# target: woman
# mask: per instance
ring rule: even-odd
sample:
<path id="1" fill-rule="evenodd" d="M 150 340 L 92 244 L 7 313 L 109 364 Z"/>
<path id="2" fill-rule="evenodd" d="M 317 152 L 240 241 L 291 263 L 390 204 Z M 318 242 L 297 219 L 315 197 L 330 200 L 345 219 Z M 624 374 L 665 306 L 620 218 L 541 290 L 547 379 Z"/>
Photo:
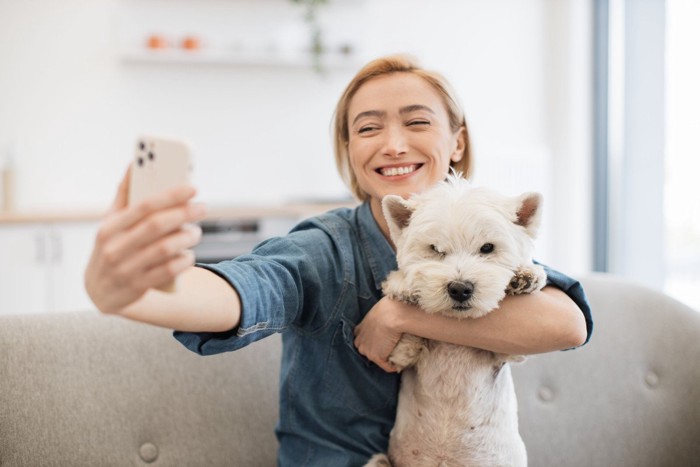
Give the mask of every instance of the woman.
<path id="1" fill-rule="evenodd" d="M 591 333 L 590 311 L 579 283 L 548 268 L 548 286 L 538 293 L 505 298 L 499 309 L 478 320 L 459 320 L 427 315 L 411 306 L 381 297 L 381 282 L 397 263 L 380 203 L 387 193 L 404 196 L 423 191 L 445 177 L 451 166 L 468 175 L 471 164 L 467 126 L 454 94 L 440 75 L 423 70 L 406 57 L 396 56 L 372 61 L 356 75 L 339 101 L 335 117 L 335 151 L 339 172 L 362 203 L 357 209 L 341 209 L 304 221 L 286 236 L 263 242 L 249 255 L 214 265 L 195 267 L 189 250 L 199 239 L 201 232 L 187 224 L 205 217 L 204 209 L 189 202 L 195 194 L 191 187 L 181 187 L 130 208 L 125 205 L 128 177 L 122 182 L 113 209 L 101 226 L 86 274 L 86 287 L 94 303 L 104 312 L 175 329 L 175 337 L 194 352 L 210 354 L 234 350 L 273 333 L 282 332 L 283 346 L 280 398 L 280 418 L 276 431 L 280 442 L 279 465 L 342 466 L 363 465 L 373 453 L 385 451 L 394 418 L 399 377 L 386 359 L 403 332 L 502 353 L 529 354 L 576 347 L 586 342 Z M 153 290 L 179 275 L 177 292 L 168 294 Z"/>

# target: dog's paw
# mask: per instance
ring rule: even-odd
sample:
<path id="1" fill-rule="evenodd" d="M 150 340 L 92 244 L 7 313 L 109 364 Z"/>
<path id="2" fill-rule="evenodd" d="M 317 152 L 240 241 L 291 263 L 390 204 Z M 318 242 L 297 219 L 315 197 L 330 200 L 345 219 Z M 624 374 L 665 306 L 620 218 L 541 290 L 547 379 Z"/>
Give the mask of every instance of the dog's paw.
<path id="1" fill-rule="evenodd" d="M 392 464 L 386 454 L 375 454 L 369 461 L 364 467 L 391 467 Z"/>
<path id="2" fill-rule="evenodd" d="M 396 346 L 389 356 L 388 360 L 399 372 L 406 368 L 415 364 L 418 360 L 425 346 L 424 339 L 420 337 L 409 334 L 403 334 Z"/>
<path id="3" fill-rule="evenodd" d="M 530 293 L 543 288 L 546 284 L 547 277 L 543 267 L 538 265 L 533 264 L 526 266 L 522 266 L 515 271 L 506 289 L 506 293 L 511 295 L 524 294 Z"/>
<path id="4" fill-rule="evenodd" d="M 419 297 L 412 292 L 411 291 L 405 275 L 402 271 L 397 270 L 391 272 L 383 283 L 382 285 L 382 289 L 385 296 L 391 299 L 414 305 L 419 304 Z"/>

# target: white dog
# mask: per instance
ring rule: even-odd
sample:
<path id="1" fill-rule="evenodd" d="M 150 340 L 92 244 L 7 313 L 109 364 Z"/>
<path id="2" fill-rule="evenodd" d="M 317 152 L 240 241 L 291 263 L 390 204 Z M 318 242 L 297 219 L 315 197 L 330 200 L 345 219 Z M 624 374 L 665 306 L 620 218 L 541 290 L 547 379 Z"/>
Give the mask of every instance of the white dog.
<path id="1" fill-rule="evenodd" d="M 518 197 L 507 197 L 484 188 L 472 188 L 467 181 L 455 175 L 431 189 L 407 200 L 391 195 L 383 198 L 383 208 L 397 252 L 398 271 L 391 272 L 382 287 L 387 296 L 417 305 L 428 313 L 438 313 L 457 318 L 480 318 L 495 308 L 506 294 L 528 293 L 542 288 L 546 282 L 545 270 L 532 262 L 533 240 L 539 223 L 541 196 L 536 193 L 526 193 Z M 380 454 L 373 456 L 366 466 L 422 467 L 493 466 L 525 466 L 527 462 L 525 446 L 518 432 L 517 403 L 508 361 L 521 361 L 522 357 L 496 354 L 492 352 L 404 335 L 388 360 L 403 372 L 395 425 L 391 433 L 388 455 Z"/>

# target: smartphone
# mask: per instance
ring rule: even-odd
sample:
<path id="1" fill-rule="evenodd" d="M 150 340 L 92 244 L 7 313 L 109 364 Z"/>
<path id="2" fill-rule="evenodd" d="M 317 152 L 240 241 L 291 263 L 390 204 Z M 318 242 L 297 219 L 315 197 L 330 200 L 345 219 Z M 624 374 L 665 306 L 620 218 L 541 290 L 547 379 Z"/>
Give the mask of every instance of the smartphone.
<path id="1" fill-rule="evenodd" d="M 192 169 L 192 160 L 190 148 L 185 142 L 177 140 L 151 136 L 141 136 L 137 140 L 131 171 L 129 187 L 129 204 L 132 205 L 161 192 L 189 182 Z"/>
<path id="2" fill-rule="evenodd" d="M 161 192 L 189 182 L 192 170 L 192 158 L 190 148 L 185 142 L 173 139 L 144 135 L 137 139 L 136 146 L 130 176 L 128 201 L 130 206 L 151 196 Z M 165 292 L 172 292 L 176 290 L 176 284 L 174 282 L 158 289 Z"/>

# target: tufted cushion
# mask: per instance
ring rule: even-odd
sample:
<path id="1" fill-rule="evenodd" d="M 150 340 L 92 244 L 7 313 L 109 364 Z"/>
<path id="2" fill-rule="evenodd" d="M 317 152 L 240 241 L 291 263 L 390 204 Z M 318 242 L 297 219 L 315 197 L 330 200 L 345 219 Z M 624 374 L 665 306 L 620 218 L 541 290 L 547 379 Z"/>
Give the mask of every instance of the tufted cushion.
<path id="1" fill-rule="evenodd" d="M 532 467 L 562 466 L 669 467 L 698 465 L 700 457 L 700 319 L 700 313 L 664 295 L 607 275 L 594 275 L 582 281 L 591 303 L 595 324 L 594 336 L 586 346 L 576 350 L 529 357 L 525 363 L 512 367 L 520 406 L 520 426 Z"/>
<path id="2" fill-rule="evenodd" d="M 0 316 L 0 463 L 3 467 L 22 466 L 115 466 L 152 464 L 162 466 L 275 466 L 276 442 L 273 431 L 278 409 L 277 400 L 280 339 L 273 337 L 238 352 L 204 358 L 190 352 L 180 345 L 167 330 L 86 312 L 38 315 Z"/>

